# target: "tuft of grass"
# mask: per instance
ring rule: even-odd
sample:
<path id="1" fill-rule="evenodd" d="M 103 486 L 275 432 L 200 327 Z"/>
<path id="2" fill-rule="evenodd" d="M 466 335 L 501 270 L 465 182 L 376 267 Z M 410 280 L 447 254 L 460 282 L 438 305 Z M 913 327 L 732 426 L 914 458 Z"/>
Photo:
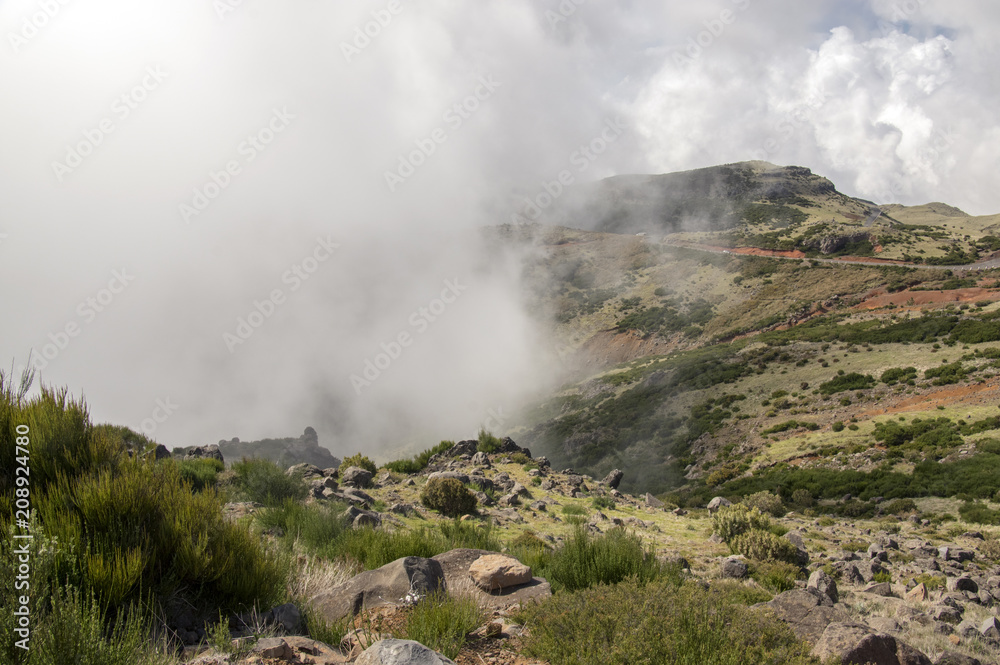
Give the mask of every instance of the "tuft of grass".
<path id="1" fill-rule="evenodd" d="M 573 515 L 580 516 L 586 515 L 588 513 L 584 507 L 577 504 L 567 504 L 562 506 L 561 511 L 564 515 L 573 516 Z"/>
<path id="2" fill-rule="evenodd" d="M 258 458 L 250 458 L 236 462 L 232 465 L 234 493 L 243 500 L 256 502 L 268 506 L 277 506 L 287 499 L 301 500 L 305 498 L 308 490 L 302 478 L 288 476 L 274 461 Z"/>
<path id="3" fill-rule="evenodd" d="M 642 583 L 664 576 L 679 576 L 679 569 L 659 562 L 651 548 L 647 549 L 639 536 L 627 532 L 622 528 L 618 527 L 596 537 L 590 536 L 582 526 L 577 526 L 572 537 L 560 548 L 552 553 L 541 573 L 556 589 L 577 590 L 600 584 L 615 584 L 631 577 Z"/>
<path id="4" fill-rule="evenodd" d="M 225 470 L 224 463 L 216 459 L 204 458 L 205 459 L 183 460 L 176 462 L 178 466 L 182 480 L 189 483 L 195 491 L 199 491 L 216 485 L 218 474 Z"/>
<path id="5" fill-rule="evenodd" d="M 502 444 L 502 440 L 483 428 L 481 428 L 478 435 L 478 440 L 477 451 L 489 454 L 496 453 L 500 448 Z"/>
<path id="6" fill-rule="evenodd" d="M 486 614 L 472 596 L 451 596 L 444 592 L 436 592 L 420 600 L 408 613 L 405 626 L 405 632 L 407 637 L 443 654 L 450 659 L 455 659 L 466 641 L 467 635 L 485 622 Z"/>

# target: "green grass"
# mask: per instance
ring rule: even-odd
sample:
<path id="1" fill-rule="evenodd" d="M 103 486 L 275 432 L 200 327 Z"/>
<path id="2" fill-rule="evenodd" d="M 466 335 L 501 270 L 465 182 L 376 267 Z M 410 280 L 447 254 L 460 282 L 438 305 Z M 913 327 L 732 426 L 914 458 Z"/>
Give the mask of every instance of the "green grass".
<path id="1" fill-rule="evenodd" d="M 414 474 L 419 472 L 426 468 L 431 457 L 449 450 L 455 445 L 453 441 L 444 440 L 437 445 L 420 453 L 412 459 L 403 459 L 390 462 L 385 464 L 385 468 L 396 473 Z"/>
<path id="2" fill-rule="evenodd" d="M 615 584 L 631 577 L 644 583 L 662 576 L 677 575 L 678 571 L 658 560 L 651 549 L 644 546 L 641 538 L 618 527 L 598 536 L 590 536 L 582 526 L 577 526 L 572 535 L 562 547 L 548 554 L 544 554 L 536 561 L 540 569 L 537 573 L 549 581 L 554 589 L 577 590 L 600 584 Z"/>
<path id="3" fill-rule="evenodd" d="M 474 598 L 453 596 L 440 592 L 425 597 L 408 612 L 405 627 L 406 637 L 443 654 L 450 659 L 455 659 L 465 642 L 467 634 L 479 627 L 485 621 L 486 615 Z"/>
<path id="4" fill-rule="evenodd" d="M 477 451 L 489 454 L 496 453 L 500 448 L 502 444 L 502 440 L 483 428 L 481 428 L 478 435 L 478 440 Z"/>
<path id="5" fill-rule="evenodd" d="M 799 665 L 818 662 L 808 657 L 810 647 L 796 639 L 792 631 L 772 614 L 749 609 L 746 605 L 770 599 L 769 594 L 751 590 L 737 583 L 715 583 L 707 590 L 696 584 L 667 579 L 643 585 L 633 581 L 611 586 L 602 585 L 574 593 L 558 594 L 545 603 L 528 609 L 522 614 L 530 632 L 523 645 L 527 654 L 554 663 L 573 665 L 630 665 L 637 663 L 700 665 L 743 665 L 770 663 Z"/>
<path id="6" fill-rule="evenodd" d="M 300 500 L 305 498 L 308 490 L 302 479 L 286 475 L 285 471 L 274 462 L 265 458 L 244 459 L 234 463 L 231 468 L 235 475 L 233 481 L 233 493 L 238 499 L 260 503 L 266 506 L 277 506 L 287 499 Z"/>

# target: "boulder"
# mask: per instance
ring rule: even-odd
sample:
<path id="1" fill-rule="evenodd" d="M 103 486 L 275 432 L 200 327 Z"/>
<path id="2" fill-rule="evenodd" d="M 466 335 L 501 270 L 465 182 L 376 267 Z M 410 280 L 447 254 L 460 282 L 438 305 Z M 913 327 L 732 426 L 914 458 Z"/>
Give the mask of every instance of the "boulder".
<path id="1" fill-rule="evenodd" d="M 990 616 L 982 623 L 978 630 L 985 637 L 995 640 L 1000 640 L 1000 622 L 996 617 Z"/>
<path id="2" fill-rule="evenodd" d="M 531 568 L 512 557 L 497 554 L 489 554 L 481 557 L 472 563 L 469 568 L 469 575 L 478 587 L 489 592 L 520 585 L 530 582 L 532 578 Z"/>
<path id="3" fill-rule="evenodd" d="M 710 513 L 713 514 L 723 507 L 731 506 L 732 504 L 729 500 L 723 497 L 716 496 L 709 502 L 707 507 Z"/>
<path id="4" fill-rule="evenodd" d="M 290 660 L 292 656 L 292 649 L 284 639 L 276 637 L 260 639 L 253 649 L 253 653 L 262 658 L 270 658 L 284 660 Z"/>
<path id="5" fill-rule="evenodd" d="M 976 582 L 968 575 L 963 575 L 956 578 L 949 578 L 947 581 L 947 588 L 949 592 L 964 591 L 969 591 L 974 593 L 978 592 L 979 588 Z"/>
<path id="6" fill-rule="evenodd" d="M 351 487 L 345 487 L 342 491 L 341 495 L 349 503 L 366 507 L 369 507 L 373 505 L 375 500 L 372 496 L 361 490 Z"/>
<path id="7" fill-rule="evenodd" d="M 287 634 L 295 634 L 300 633 L 303 627 L 301 614 L 297 606 L 292 603 L 287 603 L 273 608 L 266 614 L 266 619 L 268 623 L 272 623 L 282 631 Z"/>
<path id="8" fill-rule="evenodd" d="M 483 452 L 476 452 L 472 457 L 471 463 L 476 466 L 486 467 L 490 467 L 491 463 L 487 454 Z"/>
<path id="9" fill-rule="evenodd" d="M 304 480 L 311 480 L 315 478 L 320 478 L 324 476 L 323 471 L 318 467 L 312 464 L 306 463 L 301 463 L 290 466 L 285 473 L 291 477 L 299 476 Z"/>
<path id="10" fill-rule="evenodd" d="M 371 485 L 373 474 L 369 471 L 356 466 L 352 466 L 343 471 L 340 475 L 342 484 L 349 485 L 359 488 L 369 487 Z"/>
<path id="11" fill-rule="evenodd" d="M 384 639 L 375 643 L 362 652 L 355 661 L 355 665 L 454 665 L 453 661 L 413 640 Z"/>
<path id="12" fill-rule="evenodd" d="M 485 592 L 472 582 L 469 570 L 471 565 L 483 556 L 497 554 L 485 550 L 465 548 L 458 548 L 435 556 L 434 560 L 440 563 L 444 572 L 446 584 L 450 594 L 473 597 L 480 605 L 498 609 L 521 604 L 543 600 L 551 596 L 551 588 L 548 582 L 542 578 L 534 577 L 527 583 L 514 587 L 507 587 L 491 593 Z"/>
<path id="13" fill-rule="evenodd" d="M 890 583 L 886 582 L 880 583 L 871 583 L 862 589 L 863 592 L 885 597 L 892 597 L 892 591 Z"/>
<path id="14" fill-rule="evenodd" d="M 928 591 L 924 583 L 920 583 L 912 589 L 907 592 L 905 596 L 905 600 L 912 602 L 925 602 L 928 598 Z"/>
<path id="15" fill-rule="evenodd" d="M 604 478 L 603 483 L 613 489 L 617 489 L 625 473 L 619 469 L 614 469 Z"/>
<path id="16" fill-rule="evenodd" d="M 195 447 L 185 454 L 183 460 L 206 459 L 215 459 L 224 463 L 224 459 L 219 447 L 216 443 L 210 445 Z"/>
<path id="17" fill-rule="evenodd" d="M 850 622 L 850 617 L 846 612 L 834 606 L 829 597 L 814 588 L 788 590 L 778 595 L 771 601 L 762 605 L 773 610 L 780 619 L 790 626 L 798 638 L 815 644 L 820 638 L 829 624 L 836 622 Z"/>
<path id="18" fill-rule="evenodd" d="M 365 510 L 352 505 L 343 512 L 343 519 L 354 527 L 360 527 L 369 526 L 376 527 L 381 525 L 381 516 L 376 512 Z"/>
<path id="19" fill-rule="evenodd" d="M 406 596 L 412 592 L 422 595 L 436 591 L 442 587 L 445 577 L 441 564 L 437 560 L 418 557 L 403 557 L 377 569 L 365 571 L 331 590 L 314 596 L 309 602 L 312 609 L 329 622 L 337 622 L 346 617 L 374 607 L 401 605 Z"/>
<path id="20" fill-rule="evenodd" d="M 839 594 L 836 582 L 830 575 L 821 570 L 816 570 L 811 573 L 807 583 L 807 587 L 816 589 L 828 597 L 834 603 L 839 602 Z"/>
<path id="21" fill-rule="evenodd" d="M 835 622 L 828 625 L 811 652 L 813 656 L 822 660 L 837 659 L 844 665 L 898 665 L 897 644 L 893 637 L 880 633 L 873 633 L 869 627 L 861 624 L 842 622 Z"/>
<path id="22" fill-rule="evenodd" d="M 961 621 L 962 613 L 960 610 L 950 606 L 941 604 L 943 605 L 937 605 L 931 608 L 928 613 L 934 620 L 951 624 L 957 624 Z"/>
<path id="23" fill-rule="evenodd" d="M 663 508 L 665 504 L 650 493 L 645 494 L 645 501 L 646 505 L 656 508 Z"/>
<path id="24" fill-rule="evenodd" d="M 748 566 L 741 558 L 735 557 L 729 557 L 724 559 L 721 565 L 721 574 L 723 578 L 742 579 L 748 576 Z"/>
<path id="25" fill-rule="evenodd" d="M 435 472 L 428 475 L 428 481 L 436 479 L 456 479 L 464 485 L 470 484 L 470 479 L 469 475 L 463 473 L 452 471 L 443 471 L 441 472 Z"/>

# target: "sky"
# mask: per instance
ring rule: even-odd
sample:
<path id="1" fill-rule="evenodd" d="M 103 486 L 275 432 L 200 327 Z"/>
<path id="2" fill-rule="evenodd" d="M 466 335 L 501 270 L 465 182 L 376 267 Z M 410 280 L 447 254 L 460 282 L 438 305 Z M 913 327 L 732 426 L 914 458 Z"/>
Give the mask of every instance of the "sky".
<path id="1" fill-rule="evenodd" d="M 749 0 L 687 2 L 551 0 L 462 3 L 453 0 L 280 3 L 257 0 L 175 0 L 154 4 L 123 0 L 8 0 L 0 5 L 0 364 L 16 369 L 32 363 L 45 383 L 86 397 L 94 420 L 128 425 L 171 447 L 297 435 L 309 425 L 337 455 L 363 451 L 374 455 L 472 436 L 481 424 L 502 433 L 517 405 L 559 383 L 560 363 L 547 325 L 522 298 L 519 258 L 482 241 L 481 227 L 505 222 L 531 202 L 545 203 L 568 186 L 626 173 L 661 173 L 753 159 L 810 167 L 848 194 L 884 203 L 948 202 L 972 214 L 1000 213 L 1000 78 L 997 74 L 1000 5 L 966 0 L 818 0 L 807 3 Z"/>

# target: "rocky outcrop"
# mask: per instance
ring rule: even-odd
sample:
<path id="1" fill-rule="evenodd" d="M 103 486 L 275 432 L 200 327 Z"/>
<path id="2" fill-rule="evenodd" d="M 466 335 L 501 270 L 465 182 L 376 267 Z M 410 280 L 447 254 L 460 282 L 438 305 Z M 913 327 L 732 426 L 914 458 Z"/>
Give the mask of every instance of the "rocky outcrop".
<path id="1" fill-rule="evenodd" d="M 472 563 L 469 568 L 470 577 L 477 586 L 485 591 L 491 592 L 528 583 L 532 580 L 531 568 L 514 558 L 498 554 L 489 554 L 481 557 Z"/>
<path id="2" fill-rule="evenodd" d="M 454 665 L 453 661 L 413 640 L 384 639 L 377 642 L 364 651 L 355 661 L 355 665 Z"/>
<path id="3" fill-rule="evenodd" d="M 319 445 L 318 436 L 313 427 L 307 427 L 302 435 L 296 438 L 267 439 L 245 442 L 237 438 L 219 441 L 218 447 L 227 460 L 236 461 L 242 458 L 261 458 L 273 461 L 284 467 L 305 463 L 311 464 L 321 469 L 334 468 L 340 466 L 340 460 L 327 449 Z"/>

